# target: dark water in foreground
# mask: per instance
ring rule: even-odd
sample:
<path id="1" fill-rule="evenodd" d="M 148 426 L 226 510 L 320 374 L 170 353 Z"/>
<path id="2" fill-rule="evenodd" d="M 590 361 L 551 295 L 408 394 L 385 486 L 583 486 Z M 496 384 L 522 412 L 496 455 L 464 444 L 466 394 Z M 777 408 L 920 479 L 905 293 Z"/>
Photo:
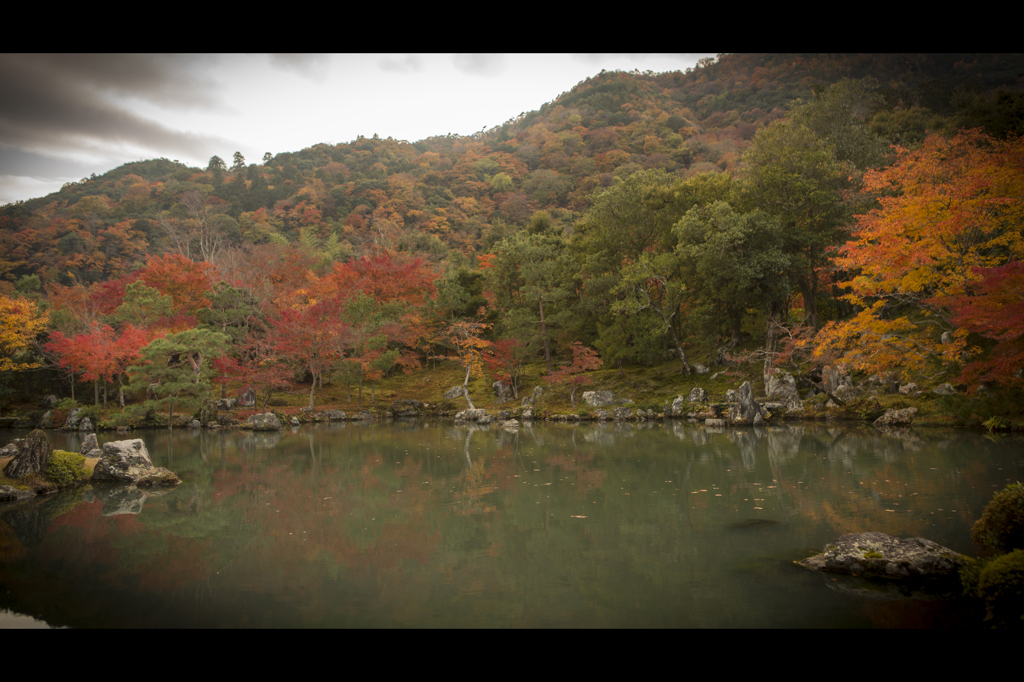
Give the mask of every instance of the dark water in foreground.
<path id="1" fill-rule="evenodd" d="M 968 531 L 994 492 L 1024 474 L 1024 440 L 1018 437 L 921 430 L 888 436 L 871 428 L 808 426 L 711 430 L 688 424 L 536 426 L 514 433 L 433 422 L 399 422 L 305 427 L 276 434 L 176 430 L 140 432 L 156 464 L 173 469 L 185 482 L 171 492 L 152 494 L 79 490 L 0 509 L 0 609 L 33 616 L 55 626 L 82 628 L 209 627 L 526 627 L 840 628 L 979 627 L 982 615 L 962 599 L 922 600 L 859 580 L 818 575 L 791 564 L 845 533 L 874 530 L 904 537 L 921 535 L 960 552 L 975 554 Z M 50 433 L 53 446 L 78 450 L 77 436 Z M 0 444 L 22 434 L 0 431 Z"/>

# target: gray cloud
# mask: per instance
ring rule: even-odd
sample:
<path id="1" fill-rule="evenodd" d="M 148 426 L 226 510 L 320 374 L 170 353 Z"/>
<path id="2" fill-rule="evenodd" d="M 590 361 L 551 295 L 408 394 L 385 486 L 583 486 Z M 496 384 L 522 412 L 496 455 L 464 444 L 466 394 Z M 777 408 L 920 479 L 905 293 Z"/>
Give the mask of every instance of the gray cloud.
<path id="1" fill-rule="evenodd" d="M 379 67 L 385 71 L 401 73 L 412 73 L 421 71 L 423 67 L 422 59 L 414 55 L 407 55 L 401 58 L 393 56 L 384 57 L 378 61 Z"/>
<path id="2" fill-rule="evenodd" d="M 85 164 L 77 161 L 28 152 L 12 147 L 0 146 L 0 175 L 4 175 L 49 178 L 56 177 L 73 177 L 77 179 L 98 171 L 92 164 Z"/>
<path id="3" fill-rule="evenodd" d="M 201 76 L 192 75 L 191 71 L 202 64 L 203 58 L 147 55 L 0 55 L 0 144 L 24 149 L 69 152 L 103 150 L 105 145 L 123 143 L 184 154 L 201 155 L 210 143 L 220 140 L 176 130 L 133 113 L 128 106 L 114 100 L 113 95 L 129 95 L 165 106 L 216 109 L 222 107 L 214 92 L 215 83 Z"/>
<path id="4" fill-rule="evenodd" d="M 119 95 L 141 98 L 163 107 L 182 108 L 197 108 L 214 110 L 224 108 L 217 94 L 217 83 L 208 77 L 208 70 L 219 60 L 217 56 L 201 55 L 107 54 L 33 55 L 34 59 L 48 70 L 51 78 L 105 90 Z"/>
<path id="5" fill-rule="evenodd" d="M 330 55 L 318 54 L 270 54 L 270 64 L 275 68 L 291 72 L 319 84 L 323 84 L 328 76 L 330 68 Z"/>
<path id="6" fill-rule="evenodd" d="M 454 54 L 452 60 L 456 69 L 468 74 L 487 77 L 500 75 L 506 68 L 504 55 L 471 53 L 473 54 Z"/>

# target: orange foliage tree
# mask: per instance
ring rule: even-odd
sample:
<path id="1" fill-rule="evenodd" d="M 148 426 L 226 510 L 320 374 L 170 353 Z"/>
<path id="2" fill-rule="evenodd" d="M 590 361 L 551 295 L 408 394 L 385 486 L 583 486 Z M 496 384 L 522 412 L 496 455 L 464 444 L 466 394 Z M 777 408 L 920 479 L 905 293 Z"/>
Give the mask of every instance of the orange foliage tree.
<path id="1" fill-rule="evenodd" d="M 573 359 L 571 363 L 567 363 L 544 379 L 551 385 L 569 385 L 571 404 L 575 407 L 574 397 L 577 390 L 583 385 L 591 384 L 592 380 L 584 375 L 585 371 L 599 369 L 603 364 L 595 351 L 582 345 L 579 341 L 572 342 Z"/>
<path id="2" fill-rule="evenodd" d="M 967 342 L 972 331 L 1006 343 L 1019 344 L 1024 334 L 1024 316 L 1019 314 L 1019 264 L 1024 257 L 1024 139 L 997 141 L 976 130 L 968 130 L 948 139 L 933 134 L 915 151 L 897 148 L 897 162 L 891 167 L 866 173 L 864 190 L 878 195 L 879 207 L 859 217 L 854 239 L 843 246 L 838 264 L 856 273 L 846 299 L 864 308 L 852 319 L 824 327 L 817 338 L 815 354 L 835 353 L 854 368 L 883 372 L 901 365 L 906 373 L 924 371 L 936 361 L 947 366 L 981 352 Z M 998 367 L 986 361 L 974 361 L 971 374 L 961 374 L 961 381 L 982 377 L 1012 382 L 1012 371 L 1021 366 L 1024 355 L 1003 346 Z M 941 344 L 942 331 L 953 331 L 951 340 Z"/>

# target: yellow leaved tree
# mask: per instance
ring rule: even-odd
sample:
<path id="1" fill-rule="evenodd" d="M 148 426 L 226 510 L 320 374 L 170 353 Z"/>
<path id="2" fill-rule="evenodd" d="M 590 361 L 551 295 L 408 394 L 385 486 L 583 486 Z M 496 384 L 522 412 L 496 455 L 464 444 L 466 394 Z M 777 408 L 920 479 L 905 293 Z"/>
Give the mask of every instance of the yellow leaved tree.
<path id="1" fill-rule="evenodd" d="M 17 371 L 38 367 L 39 363 L 18 360 L 19 356 L 30 347 L 37 334 L 46 329 L 48 324 L 48 314 L 39 310 L 35 303 L 29 300 L 0 295 L 0 371 Z"/>

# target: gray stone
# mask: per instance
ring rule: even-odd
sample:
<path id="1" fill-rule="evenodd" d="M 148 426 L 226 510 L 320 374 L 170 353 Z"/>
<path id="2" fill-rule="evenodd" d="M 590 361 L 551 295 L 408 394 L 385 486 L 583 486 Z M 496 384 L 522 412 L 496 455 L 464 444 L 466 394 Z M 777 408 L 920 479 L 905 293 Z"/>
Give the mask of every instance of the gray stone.
<path id="1" fill-rule="evenodd" d="M 599 421 L 606 421 L 612 419 L 612 415 L 607 411 L 603 409 L 597 409 L 594 414 L 594 418 Z"/>
<path id="2" fill-rule="evenodd" d="M 87 416 L 80 421 L 78 428 L 79 431 L 84 433 L 87 432 L 92 432 L 95 430 L 91 421 Z"/>
<path id="3" fill-rule="evenodd" d="M 765 372 L 763 376 L 766 397 L 775 398 L 784 403 L 788 403 L 792 400 L 799 400 L 799 395 L 797 390 L 795 378 L 789 372 L 776 368 Z"/>
<path id="4" fill-rule="evenodd" d="M 726 392 L 726 403 L 734 403 L 738 402 L 739 398 L 738 393 L 735 389 L 728 389 Z"/>
<path id="5" fill-rule="evenodd" d="M 699 363 L 692 363 L 691 367 L 696 374 L 700 375 L 709 374 L 709 368 Z"/>
<path id="6" fill-rule="evenodd" d="M 686 398 L 679 394 L 672 402 L 671 407 L 671 416 L 678 417 L 682 416 L 684 413 Z"/>
<path id="7" fill-rule="evenodd" d="M 7 485 L 0 485 L 0 502 L 17 501 L 24 500 L 35 497 L 36 493 L 31 490 L 23 490 Z"/>
<path id="8" fill-rule="evenodd" d="M 275 414 L 268 412 L 269 413 L 257 414 L 252 415 L 245 420 L 242 426 L 243 429 L 251 429 L 254 431 L 279 431 L 283 428 L 280 420 Z"/>
<path id="9" fill-rule="evenodd" d="M 933 389 L 932 393 L 939 395 L 955 395 L 957 392 L 955 388 L 949 383 L 944 383 Z"/>
<path id="10" fill-rule="evenodd" d="M 823 388 L 828 392 L 833 393 L 842 383 L 842 375 L 839 369 L 833 366 L 827 366 L 822 371 Z"/>
<path id="11" fill-rule="evenodd" d="M 20 445 L 25 440 L 21 438 L 15 438 L 6 445 L 0 448 L 0 457 L 12 457 L 18 454 Z"/>
<path id="12" fill-rule="evenodd" d="M 745 381 L 740 387 L 738 393 L 738 402 L 730 407 L 729 412 L 729 421 L 739 424 L 750 424 L 759 425 L 763 423 L 764 419 L 764 408 L 753 399 L 753 390 L 749 381 Z"/>
<path id="13" fill-rule="evenodd" d="M 227 410 L 232 409 L 238 404 L 238 400 L 235 398 L 220 398 L 213 402 L 216 408 L 220 410 Z"/>
<path id="14" fill-rule="evenodd" d="M 188 424 L 189 428 L 197 429 L 202 428 L 202 423 L 197 419 L 191 419 Z"/>
<path id="15" fill-rule="evenodd" d="M 469 409 L 458 412 L 455 418 L 458 421 L 480 421 L 480 419 L 488 415 L 487 414 L 486 410 L 477 408 L 479 409 Z"/>
<path id="16" fill-rule="evenodd" d="M 918 390 L 918 385 L 912 382 L 907 384 L 899 386 L 898 392 L 903 395 L 909 395 Z"/>
<path id="17" fill-rule="evenodd" d="M 533 420 L 534 416 L 532 407 L 528 406 L 522 410 L 521 419 L 525 421 L 528 420 Z"/>
<path id="18" fill-rule="evenodd" d="M 48 409 L 55 409 L 59 401 L 58 397 L 54 394 L 46 394 L 42 400 L 42 406 Z"/>
<path id="19" fill-rule="evenodd" d="M 73 408 L 69 413 L 65 423 L 64 428 L 68 430 L 77 430 L 79 424 L 82 418 L 81 413 L 81 408 Z"/>
<path id="20" fill-rule="evenodd" d="M 338 410 L 327 410 L 324 414 L 327 420 L 332 422 L 337 421 L 344 421 L 346 418 L 346 413 L 342 411 Z"/>
<path id="21" fill-rule="evenodd" d="M 163 468 L 154 467 L 144 442 L 140 439 L 114 441 L 103 444 L 103 454 L 94 470 L 92 480 L 101 482 L 136 483 L 141 480 L 147 485 L 173 486 L 181 482 L 173 473 Z"/>
<path id="22" fill-rule="evenodd" d="M 495 394 L 495 403 L 499 404 L 507 402 L 513 399 L 513 390 L 510 384 L 500 380 L 493 382 L 492 387 Z"/>
<path id="23" fill-rule="evenodd" d="M 943 344 L 950 344 L 953 340 L 953 336 L 952 332 L 946 331 L 941 334 L 940 341 Z"/>
<path id="24" fill-rule="evenodd" d="M 632 409 L 628 407 L 621 406 L 613 409 L 612 414 L 614 420 L 618 421 L 628 419 L 632 416 Z"/>
<path id="25" fill-rule="evenodd" d="M 688 402 L 708 402 L 708 394 L 706 390 L 700 387 L 694 387 L 690 392 L 687 398 Z"/>
<path id="26" fill-rule="evenodd" d="M 252 388 L 248 388 L 240 394 L 238 398 L 237 405 L 241 407 L 251 407 L 256 405 L 256 396 L 255 392 Z"/>
<path id="27" fill-rule="evenodd" d="M 872 424 L 876 426 L 902 426 L 909 425 L 919 410 L 915 407 L 911 407 L 898 410 L 890 408 Z"/>
<path id="28" fill-rule="evenodd" d="M 485 414 L 481 416 L 476 419 L 478 424 L 488 424 L 494 422 L 495 420 L 493 416 Z"/>
<path id="29" fill-rule="evenodd" d="M 508 430 L 518 430 L 520 427 L 520 422 L 514 419 L 508 419 L 500 423 L 501 427 Z"/>
<path id="30" fill-rule="evenodd" d="M 795 563 L 808 569 L 898 580 L 956 578 L 960 568 L 968 564 L 969 558 L 924 538 L 899 539 L 876 531 L 842 536 L 826 547 L 823 553 Z"/>
<path id="31" fill-rule="evenodd" d="M 844 383 L 837 387 L 833 394 L 836 397 L 845 402 L 849 402 L 857 398 L 859 394 L 858 390 L 849 385 Z"/>
<path id="32" fill-rule="evenodd" d="M 465 395 L 466 390 L 464 386 L 460 385 L 453 386 L 444 393 L 443 396 L 445 400 L 455 400 L 461 398 Z"/>
<path id="33" fill-rule="evenodd" d="M 97 437 L 93 432 L 85 436 L 79 449 L 79 453 L 86 456 L 94 456 L 89 454 L 94 450 L 100 449 L 97 439 Z"/>
<path id="34" fill-rule="evenodd" d="M 42 417 L 39 422 L 37 426 L 38 429 L 49 429 L 53 428 L 53 410 L 47 410 Z"/>
<path id="35" fill-rule="evenodd" d="M 20 479 L 30 475 L 38 474 L 42 472 L 53 450 L 44 432 L 37 429 L 28 434 L 24 439 L 17 443 L 17 450 L 10 462 L 3 469 L 4 476 L 11 479 Z"/>
<path id="36" fill-rule="evenodd" d="M 726 422 L 722 419 L 708 418 L 704 420 L 706 426 L 718 427 L 722 427 L 726 426 Z"/>

